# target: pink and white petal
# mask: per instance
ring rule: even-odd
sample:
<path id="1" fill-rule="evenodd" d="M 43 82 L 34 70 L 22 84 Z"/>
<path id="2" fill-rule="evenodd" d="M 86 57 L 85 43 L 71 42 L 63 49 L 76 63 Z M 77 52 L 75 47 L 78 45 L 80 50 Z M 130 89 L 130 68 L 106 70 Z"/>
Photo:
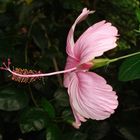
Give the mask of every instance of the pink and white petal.
<path id="1" fill-rule="evenodd" d="M 65 73 L 64 75 L 64 79 L 63 84 L 65 88 L 69 88 L 68 87 L 75 74 L 74 72 L 68 72 L 70 73 Z"/>
<path id="2" fill-rule="evenodd" d="M 68 56 L 66 61 L 65 70 L 68 69 L 74 68 L 75 67 L 79 64 L 79 60 L 76 59 L 70 56 Z"/>
<path id="3" fill-rule="evenodd" d="M 71 77 L 70 79 L 71 76 L 71 73 L 65 73 L 64 76 L 63 84 L 65 88 L 68 88 L 68 86 L 71 80 L 70 81 Z"/>
<path id="4" fill-rule="evenodd" d="M 81 125 L 81 122 L 86 122 L 87 120 L 75 110 L 72 104 L 71 105 L 71 106 L 75 120 L 75 122 L 73 122 L 73 126 L 78 129 Z M 71 104 L 71 101 L 70 102 Z"/>
<path id="5" fill-rule="evenodd" d="M 85 119 L 82 118 L 90 119 L 89 118 L 97 120 L 102 120 L 108 118 L 114 111 L 117 108 L 118 104 L 117 96 L 115 92 L 113 90 L 112 92 L 112 87 L 106 83 L 105 79 L 98 75 L 94 73 L 90 72 L 87 72 L 77 71 L 73 77 L 72 77 L 68 87 L 68 91 L 70 98 L 70 103 L 72 107 L 73 112 L 76 120 L 76 122 L 78 125 L 80 120 L 82 123 Z"/>
<path id="6" fill-rule="evenodd" d="M 65 70 L 70 69 L 76 67 L 79 63 L 79 61 L 70 56 L 68 56 L 67 59 L 65 67 Z M 64 83 L 63 81 L 64 87 L 66 87 L 67 88 L 69 84 L 70 80 L 72 76 L 70 76 L 74 74 L 71 72 L 68 73 L 65 73 L 64 76 Z"/>
<path id="7" fill-rule="evenodd" d="M 87 8 L 84 8 L 82 12 L 75 21 L 70 30 L 68 34 L 67 41 L 66 51 L 69 56 L 74 57 L 75 57 L 74 54 L 73 49 L 75 44 L 74 41 L 74 32 L 76 24 L 77 24 L 85 19 L 86 19 L 86 17 L 90 14 L 94 12 L 92 11 L 87 10 Z"/>
<path id="8" fill-rule="evenodd" d="M 80 64 L 86 63 L 87 62 L 91 60 L 95 57 L 101 56 L 103 53 L 107 51 L 116 47 L 117 46 L 116 42 L 118 34 L 118 32 L 117 28 L 111 25 L 111 23 L 105 23 L 105 21 L 101 21 L 88 28 L 79 38 L 76 42 L 75 45 L 74 50 L 74 54 L 76 58 L 80 60 Z"/>

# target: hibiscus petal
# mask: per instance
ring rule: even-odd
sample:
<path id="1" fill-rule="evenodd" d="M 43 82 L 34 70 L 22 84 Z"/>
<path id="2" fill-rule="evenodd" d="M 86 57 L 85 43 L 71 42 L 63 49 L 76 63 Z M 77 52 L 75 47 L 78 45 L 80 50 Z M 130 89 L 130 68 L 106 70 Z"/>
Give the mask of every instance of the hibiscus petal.
<path id="1" fill-rule="evenodd" d="M 118 102 L 116 93 L 113 90 L 112 92 L 112 87 L 106 83 L 106 80 L 100 76 L 96 74 L 91 72 L 86 72 L 78 71 L 72 74 L 71 80 L 68 87 L 68 93 L 70 97 L 70 102 L 74 115 L 77 125 L 78 127 L 80 124 L 80 122 L 82 122 L 89 118 L 97 120 L 102 120 L 107 118 L 110 117 L 111 114 L 114 113 L 114 109 L 116 109 L 118 105 Z"/>
<path id="2" fill-rule="evenodd" d="M 111 25 L 112 24 L 104 21 L 101 21 L 88 28 L 79 38 L 75 44 L 74 51 L 75 58 L 79 59 L 81 64 L 85 63 L 91 60 L 95 57 L 101 56 L 103 53 L 107 51 L 116 47 L 117 45 L 116 43 L 118 32 L 117 28 Z"/>
<path id="3" fill-rule="evenodd" d="M 88 8 L 84 8 L 82 12 L 75 21 L 70 30 L 68 34 L 67 40 L 67 44 L 66 51 L 68 55 L 75 58 L 73 51 L 74 45 L 74 38 L 73 35 L 74 37 L 74 32 L 76 24 L 77 24 L 85 19 L 89 14 L 93 13 L 93 11 L 90 11 L 86 9 Z"/>
<path id="4" fill-rule="evenodd" d="M 68 69 L 69 69 L 73 68 L 79 64 L 79 61 L 78 61 L 72 57 L 70 56 L 67 57 L 66 67 L 65 65 L 65 70 Z M 64 87 L 66 87 L 67 88 L 69 84 L 71 77 L 72 73 L 71 75 L 71 71 L 70 73 L 65 73 L 64 76 L 64 83 L 63 81 Z"/>

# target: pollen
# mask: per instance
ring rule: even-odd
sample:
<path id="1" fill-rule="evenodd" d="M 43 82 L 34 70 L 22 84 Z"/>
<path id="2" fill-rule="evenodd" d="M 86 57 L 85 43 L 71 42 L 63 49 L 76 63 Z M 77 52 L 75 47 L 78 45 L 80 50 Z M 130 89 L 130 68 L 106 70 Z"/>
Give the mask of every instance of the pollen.
<path id="1" fill-rule="evenodd" d="M 40 77 L 22 77 L 12 74 L 12 80 L 20 83 L 31 83 L 37 80 L 40 80 L 42 78 Z M 41 74 L 41 71 L 31 70 L 23 69 L 19 68 L 15 68 L 13 71 L 13 72 L 24 75 L 30 75 L 37 74 Z"/>

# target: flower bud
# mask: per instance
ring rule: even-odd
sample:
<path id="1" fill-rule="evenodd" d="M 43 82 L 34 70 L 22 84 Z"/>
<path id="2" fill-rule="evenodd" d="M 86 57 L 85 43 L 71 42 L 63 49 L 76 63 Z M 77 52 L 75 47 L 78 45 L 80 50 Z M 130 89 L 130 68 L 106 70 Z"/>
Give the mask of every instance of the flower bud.
<path id="1" fill-rule="evenodd" d="M 110 59 L 106 58 L 100 58 L 98 59 L 93 59 L 92 61 L 93 65 L 93 69 L 97 68 L 102 67 L 109 64 L 110 63 Z"/>

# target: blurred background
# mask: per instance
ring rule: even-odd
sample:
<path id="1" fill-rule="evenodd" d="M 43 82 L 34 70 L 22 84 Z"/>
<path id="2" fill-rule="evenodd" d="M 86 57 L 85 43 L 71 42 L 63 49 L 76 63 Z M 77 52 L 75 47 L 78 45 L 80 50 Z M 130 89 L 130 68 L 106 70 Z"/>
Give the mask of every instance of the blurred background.
<path id="1" fill-rule="evenodd" d="M 0 71 L 0 140 L 113 140 L 140 140 L 140 93 L 140 55 L 116 62 L 104 67 L 94 70 L 95 72 L 104 77 L 117 93 L 119 101 L 119 106 L 114 114 L 108 119 L 101 121 L 89 120 L 85 123 L 77 130 L 71 124 L 74 119 L 69 103 L 67 91 L 63 86 L 63 75 L 42 78 L 31 83 L 21 83 L 11 80 L 10 72 Z M 140 4 L 139 0 L 57 0 L 0 0 L 0 65 L 9 58 L 10 58 L 12 62 L 11 69 L 19 68 L 31 70 L 34 72 L 38 71 L 45 72 L 51 72 L 65 69 L 64 68 L 67 56 L 65 51 L 66 45 L 66 40 L 68 32 L 73 23 L 84 7 L 85 7 L 96 12 L 89 16 L 88 19 L 77 26 L 75 34 L 75 40 L 90 26 L 95 23 L 102 20 L 107 20 L 117 27 L 119 31 L 118 47 L 110 51 L 105 53 L 103 57 L 108 58 L 114 58 L 140 51 Z"/>

